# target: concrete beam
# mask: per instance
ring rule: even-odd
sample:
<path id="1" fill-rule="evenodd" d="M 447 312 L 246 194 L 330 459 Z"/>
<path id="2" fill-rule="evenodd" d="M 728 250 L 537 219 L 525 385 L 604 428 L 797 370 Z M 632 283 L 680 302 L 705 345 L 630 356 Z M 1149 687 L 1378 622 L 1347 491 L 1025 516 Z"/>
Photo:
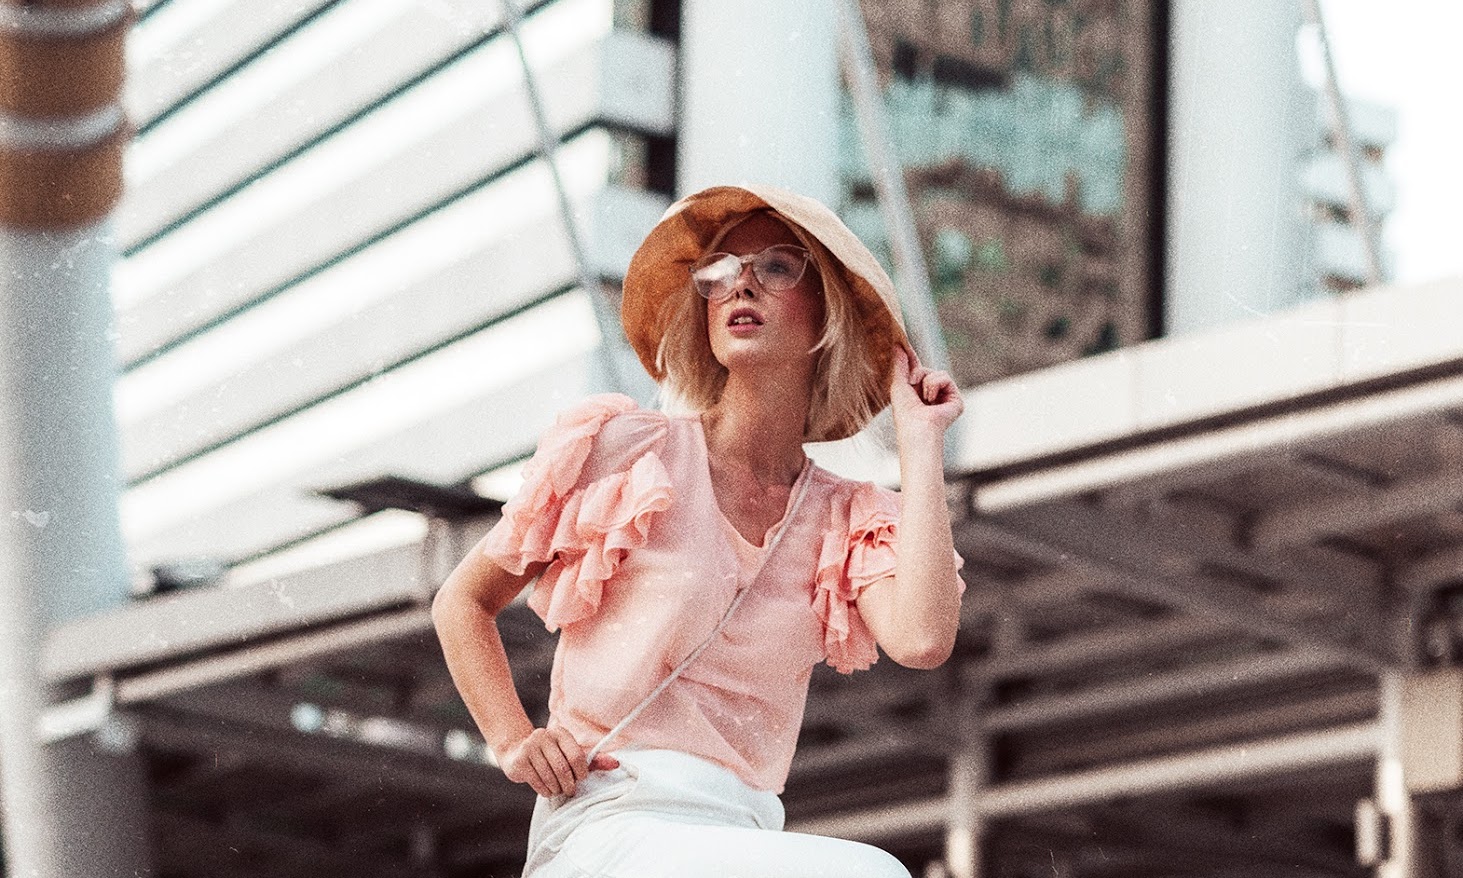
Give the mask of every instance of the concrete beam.
<path id="1" fill-rule="evenodd" d="M 1003 818 L 1069 809 L 1125 798 L 1181 791 L 1193 791 L 1233 782 L 1251 780 L 1285 773 L 1368 761 L 1376 757 L 1380 734 L 1376 723 L 1361 723 L 1255 741 L 1243 741 L 1216 748 L 1121 764 L 1059 776 L 999 784 L 985 788 L 976 801 L 976 813 L 984 818 Z M 944 796 L 796 822 L 789 830 L 874 842 L 944 828 L 951 805 Z"/>

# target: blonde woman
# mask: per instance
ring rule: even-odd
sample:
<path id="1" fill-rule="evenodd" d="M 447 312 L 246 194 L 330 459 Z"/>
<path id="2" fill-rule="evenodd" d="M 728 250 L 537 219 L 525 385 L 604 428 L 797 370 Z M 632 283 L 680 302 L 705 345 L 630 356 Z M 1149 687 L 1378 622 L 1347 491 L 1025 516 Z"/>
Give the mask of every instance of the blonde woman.
<path id="1" fill-rule="evenodd" d="M 496 526 L 450 575 L 432 609 L 449 668 L 467 706 L 507 776 L 537 791 L 525 876 L 536 878 L 743 876 L 908 878 L 897 859 L 868 845 L 782 831 L 781 792 L 792 760 L 813 665 L 825 660 L 843 673 L 870 666 L 881 648 L 891 660 L 914 668 L 936 668 L 953 650 L 962 588 L 945 500 L 942 468 L 943 434 L 963 409 L 951 377 L 912 364 L 891 281 L 867 249 L 823 204 L 793 193 L 765 187 L 715 187 L 674 204 L 638 250 L 626 276 L 622 313 L 626 335 L 678 415 L 642 409 L 622 395 L 595 396 L 561 416 L 525 470 L 525 485 Z M 496 615 L 535 578 L 529 605 L 559 637 L 552 673 L 549 722 L 536 729 L 520 704 L 495 624 Z M 902 494 L 841 478 L 810 464 L 803 444 L 849 437 L 890 403 L 898 440 Z"/>

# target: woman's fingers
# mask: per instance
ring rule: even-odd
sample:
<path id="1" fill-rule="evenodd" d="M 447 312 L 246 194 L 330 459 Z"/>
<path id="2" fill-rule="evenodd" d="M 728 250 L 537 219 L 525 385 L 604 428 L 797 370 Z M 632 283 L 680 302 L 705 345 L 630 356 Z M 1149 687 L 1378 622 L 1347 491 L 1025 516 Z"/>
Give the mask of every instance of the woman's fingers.
<path id="1" fill-rule="evenodd" d="M 567 764 L 576 783 L 587 776 L 589 769 L 588 762 L 583 750 L 578 743 L 568 731 L 562 728 L 554 728 L 555 743 Z"/>
<path id="2" fill-rule="evenodd" d="M 955 392 L 956 388 L 954 381 L 948 373 L 941 371 L 928 371 L 922 378 L 921 387 L 921 397 L 927 404 L 933 404 L 948 398 Z"/>
<path id="3" fill-rule="evenodd" d="M 918 425 L 947 429 L 963 412 L 963 404 L 957 384 L 947 371 L 935 370 L 922 366 L 909 348 L 901 344 L 895 351 L 895 377 L 890 395 L 896 428 L 900 430 Z"/>
<path id="4" fill-rule="evenodd" d="M 936 404 L 945 399 L 949 398 L 957 392 L 955 383 L 948 372 L 933 370 L 923 367 L 919 367 L 910 373 L 907 380 L 920 400 L 928 405 Z"/>
<path id="5" fill-rule="evenodd" d="M 561 791 L 557 778 L 544 754 L 536 748 L 530 747 L 526 755 L 533 770 L 527 781 L 532 788 L 541 796 L 548 797 L 559 795 Z"/>
<path id="6" fill-rule="evenodd" d="M 605 754 L 598 754 L 591 763 L 582 747 L 567 730 L 560 728 L 536 729 L 513 749 L 503 762 L 503 770 L 510 780 L 529 784 L 540 796 L 573 796 L 579 782 L 585 779 L 591 770 L 611 770 L 619 767 L 619 760 Z"/>
<path id="7" fill-rule="evenodd" d="M 540 751 L 552 774 L 556 788 L 555 795 L 572 795 L 576 785 L 576 778 L 572 767 L 560 748 L 557 741 L 550 737 L 543 745 Z"/>

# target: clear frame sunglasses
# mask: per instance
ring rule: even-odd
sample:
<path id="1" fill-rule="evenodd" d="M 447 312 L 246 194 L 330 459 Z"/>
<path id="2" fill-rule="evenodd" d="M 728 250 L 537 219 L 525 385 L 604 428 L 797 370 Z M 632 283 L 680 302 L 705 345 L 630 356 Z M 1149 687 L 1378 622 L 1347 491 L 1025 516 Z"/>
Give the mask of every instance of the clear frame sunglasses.
<path id="1" fill-rule="evenodd" d="M 808 250 L 794 245 L 782 244 L 769 247 L 755 254 L 740 256 L 723 252 L 711 253 L 699 259 L 689 267 L 694 287 L 701 296 L 714 302 L 731 296 L 744 265 L 750 264 L 755 278 L 766 291 L 781 292 L 791 289 L 801 280 L 812 257 Z"/>

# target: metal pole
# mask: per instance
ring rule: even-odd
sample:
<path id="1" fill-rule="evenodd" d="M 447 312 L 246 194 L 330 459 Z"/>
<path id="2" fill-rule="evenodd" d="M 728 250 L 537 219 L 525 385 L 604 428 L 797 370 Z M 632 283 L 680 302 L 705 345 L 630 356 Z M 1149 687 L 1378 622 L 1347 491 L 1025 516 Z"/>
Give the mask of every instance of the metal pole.
<path id="1" fill-rule="evenodd" d="M 949 782 L 947 794 L 949 813 L 945 834 L 945 865 L 950 878 L 981 878 L 983 857 L 981 845 L 985 822 L 978 813 L 977 806 L 980 794 L 990 783 L 991 750 L 989 740 L 975 723 L 980 707 L 976 698 L 967 693 L 959 697 L 959 713 L 955 720 L 961 732 L 962 744 L 952 756 L 949 768 Z"/>
<path id="2" fill-rule="evenodd" d="M 41 682 L 37 660 L 49 625 L 126 600 L 128 580 L 117 505 L 121 482 L 111 402 L 114 369 L 107 281 L 114 256 L 105 220 L 121 189 L 121 148 L 126 136 L 120 104 L 122 49 L 131 7 L 123 0 L 87 4 L 0 3 L 0 700 L 0 782 L 7 874 L 43 878 L 83 875 L 130 876 L 147 875 L 146 794 L 139 757 L 104 753 L 87 737 L 44 746 L 36 733 L 37 719 L 53 695 Z"/>
<path id="3" fill-rule="evenodd" d="M 1375 869 L 1377 878 L 1415 878 L 1418 874 L 1416 860 L 1414 824 L 1410 798 L 1403 769 L 1402 736 L 1405 684 L 1405 676 L 1396 670 L 1380 673 L 1378 680 L 1378 717 L 1379 731 L 1375 799 L 1387 828 L 1384 856 Z"/>
<path id="4" fill-rule="evenodd" d="M 55 698 L 39 678 L 38 657 L 49 626 L 126 600 L 128 577 L 116 503 L 122 486 L 111 409 L 112 353 L 108 330 L 111 311 L 105 286 L 113 254 L 102 225 L 68 232 L 0 231 L 0 347 L 4 350 L 0 371 L 0 546 L 0 778 L 5 818 L 5 852 L 12 874 L 30 876 L 123 875 L 146 874 L 146 795 L 138 756 L 100 753 L 86 737 L 44 746 L 36 728 L 44 707 Z"/>
<path id="5" fill-rule="evenodd" d="M 933 302 L 928 274 L 901 166 L 893 149 L 877 86 L 868 35 L 857 0 L 841 0 L 843 58 L 846 76 L 857 119 L 861 141 L 868 159 L 880 209 L 890 238 L 896 279 L 912 342 L 924 365 L 932 369 L 949 370 L 949 356 Z"/>
<path id="6" fill-rule="evenodd" d="M 1325 69 L 1325 89 L 1331 113 L 1331 127 L 1345 170 L 1354 222 L 1361 237 L 1367 266 L 1368 284 L 1373 285 L 1381 284 L 1383 277 L 1375 222 L 1368 205 L 1356 153 L 1352 143 L 1349 115 L 1340 89 L 1331 48 L 1318 0 L 1305 0 L 1304 7 L 1308 18 L 1316 27 Z"/>
<path id="7" fill-rule="evenodd" d="M 600 354 L 609 389 L 634 394 L 645 403 L 649 398 L 648 378 L 633 385 L 630 377 L 639 371 L 626 366 L 636 361 L 624 338 L 619 319 L 610 306 L 602 289 L 600 279 L 590 260 L 585 242 L 557 164 L 558 139 L 550 126 L 536 78 L 525 51 L 520 32 L 524 15 L 515 0 L 501 0 L 509 34 L 520 60 L 526 89 L 538 136 L 538 155 L 549 169 L 566 235 L 575 259 L 580 285 L 589 297 L 601 334 Z"/>

